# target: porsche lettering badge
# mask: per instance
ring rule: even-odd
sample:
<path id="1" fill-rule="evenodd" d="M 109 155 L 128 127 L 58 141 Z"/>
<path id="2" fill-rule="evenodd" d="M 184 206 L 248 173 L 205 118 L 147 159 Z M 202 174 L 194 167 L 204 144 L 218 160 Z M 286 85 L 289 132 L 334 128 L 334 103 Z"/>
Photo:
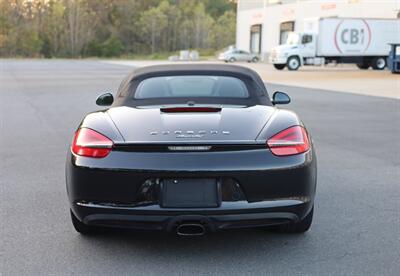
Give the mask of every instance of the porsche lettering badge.
<path id="1" fill-rule="evenodd" d="M 223 130 L 223 131 L 212 130 L 210 131 L 201 130 L 197 131 L 190 130 L 184 131 L 180 130 L 176 130 L 171 132 L 169 131 L 162 131 L 160 132 L 156 131 L 152 131 L 151 130 L 150 135 L 157 135 L 161 134 L 164 135 L 168 135 L 171 133 L 175 134 L 176 136 L 176 138 L 201 138 L 205 136 L 206 134 L 217 135 L 217 134 L 230 135 L 230 131 Z"/>

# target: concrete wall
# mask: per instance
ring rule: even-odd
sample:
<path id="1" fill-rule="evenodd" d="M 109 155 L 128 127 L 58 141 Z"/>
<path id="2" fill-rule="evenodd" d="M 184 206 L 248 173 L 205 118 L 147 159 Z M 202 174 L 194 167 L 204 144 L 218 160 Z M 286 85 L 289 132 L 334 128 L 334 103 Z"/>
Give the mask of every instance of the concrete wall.
<path id="1" fill-rule="evenodd" d="M 305 22 L 316 20 L 322 17 L 340 17 L 373 18 L 396 18 L 400 8 L 400 1 L 396 0 L 383 0 L 379 1 L 365 0 L 344 0 L 340 1 L 314 0 L 292 1 L 292 3 L 280 4 L 268 4 L 268 0 L 239 0 L 237 18 L 236 47 L 245 50 L 250 50 L 250 26 L 257 24 L 262 24 L 262 36 L 261 51 L 264 58 L 268 55 L 271 48 L 275 46 L 279 45 L 280 29 L 280 23 L 288 21 L 295 21 L 295 31 L 303 31 Z M 250 7 L 248 3 L 252 4 Z"/>

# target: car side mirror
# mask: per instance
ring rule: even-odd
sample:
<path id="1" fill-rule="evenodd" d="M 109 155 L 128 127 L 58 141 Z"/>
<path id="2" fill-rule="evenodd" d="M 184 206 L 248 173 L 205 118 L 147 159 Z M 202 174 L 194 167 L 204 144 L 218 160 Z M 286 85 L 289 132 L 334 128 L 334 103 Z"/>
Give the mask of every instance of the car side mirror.
<path id="1" fill-rule="evenodd" d="M 272 104 L 276 105 L 277 104 L 289 104 L 291 100 L 290 98 L 286 93 L 277 91 L 278 92 L 273 93 Z"/>
<path id="2" fill-rule="evenodd" d="M 109 106 L 113 103 L 114 99 L 113 95 L 110 93 L 105 93 L 97 97 L 96 102 L 97 105 L 102 106 Z"/>

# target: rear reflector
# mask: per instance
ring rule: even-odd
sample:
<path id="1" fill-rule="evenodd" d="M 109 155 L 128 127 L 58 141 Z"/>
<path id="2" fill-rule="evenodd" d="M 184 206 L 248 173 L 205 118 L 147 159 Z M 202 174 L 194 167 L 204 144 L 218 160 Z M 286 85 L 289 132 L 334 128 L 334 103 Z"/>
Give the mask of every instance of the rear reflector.
<path id="1" fill-rule="evenodd" d="M 306 131 L 304 127 L 298 126 L 293 126 L 278 133 L 269 139 L 268 138 L 267 145 L 271 149 L 272 153 L 278 156 L 283 156 L 294 155 L 298 154 L 303 153 L 309 150 L 310 145 L 308 136 Z"/>
<path id="2" fill-rule="evenodd" d="M 221 108 L 208 107 L 172 107 L 168 108 L 160 108 L 160 111 L 166 113 L 176 113 L 195 112 L 220 112 L 221 110 Z"/>
<path id="3" fill-rule="evenodd" d="M 110 152 L 113 146 L 113 141 L 107 137 L 91 129 L 87 128 L 80 128 L 76 133 L 72 145 L 72 152 L 78 155 L 87 157 L 100 158 L 106 157 Z"/>

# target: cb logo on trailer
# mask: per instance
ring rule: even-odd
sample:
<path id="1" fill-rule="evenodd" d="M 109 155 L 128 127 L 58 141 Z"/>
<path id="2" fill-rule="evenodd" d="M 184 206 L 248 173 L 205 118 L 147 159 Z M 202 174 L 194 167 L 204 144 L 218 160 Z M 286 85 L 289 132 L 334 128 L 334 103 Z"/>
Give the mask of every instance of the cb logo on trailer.
<path id="1" fill-rule="evenodd" d="M 365 20 L 361 19 L 362 20 L 353 19 L 355 20 L 341 20 L 337 27 L 336 27 L 334 40 L 336 49 L 341 53 L 357 54 L 358 53 L 360 54 L 365 52 L 368 48 L 371 41 L 371 32 L 370 28 L 368 24 Z"/>

